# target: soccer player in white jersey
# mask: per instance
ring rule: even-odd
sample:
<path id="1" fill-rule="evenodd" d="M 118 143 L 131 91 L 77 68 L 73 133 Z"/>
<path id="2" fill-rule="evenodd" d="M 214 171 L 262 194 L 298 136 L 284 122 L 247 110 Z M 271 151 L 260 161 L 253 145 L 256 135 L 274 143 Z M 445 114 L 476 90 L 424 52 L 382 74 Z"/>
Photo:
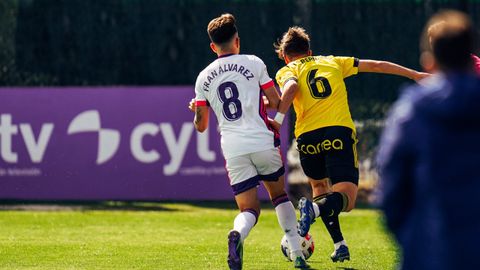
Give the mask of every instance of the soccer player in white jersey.
<path id="1" fill-rule="evenodd" d="M 279 224 L 287 236 L 295 268 L 309 268 L 301 252 L 300 239 L 296 228 L 297 224 L 295 210 L 284 189 L 284 167 L 279 148 L 279 134 L 271 128 L 262 97 L 266 96 L 271 106 L 276 107 L 281 100 L 272 80 L 267 73 L 266 67 L 262 60 L 253 55 L 246 55 L 240 54 L 240 41 L 235 23 L 235 17 L 230 14 L 224 14 L 210 21 L 207 29 L 211 42 L 210 47 L 219 57 L 203 70 L 199 75 L 196 81 L 195 88 L 196 98 L 190 102 L 190 109 L 195 112 L 194 124 L 198 131 L 202 132 L 208 127 L 209 107 L 215 114 L 219 124 L 221 135 L 221 145 L 231 186 L 240 212 L 235 218 L 233 228 L 228 235 L 228 264 L 231 269 L 242 269 L 243 261 L 243 242 L 257 222 L 260 212 L 260 204 L 257 194 L 257 188 L 261 180 L 268 192 L 276 212 Z"/>

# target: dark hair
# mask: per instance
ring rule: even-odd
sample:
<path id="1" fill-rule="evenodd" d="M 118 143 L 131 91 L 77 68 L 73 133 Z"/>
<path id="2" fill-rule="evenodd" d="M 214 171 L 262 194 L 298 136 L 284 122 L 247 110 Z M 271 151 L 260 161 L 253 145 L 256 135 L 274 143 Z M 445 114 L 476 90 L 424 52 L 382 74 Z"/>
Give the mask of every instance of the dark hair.
<path id="1" fill-rule="evenodd" d="M 469 18 L 464 14 L 458 11 L 449 10 L 439 12 L 431 18 L 425 27 L 421 43 L 421 50 L 427 52 L 431 52 L 442 69 L 463 69 L 468 68 L 471 64 L 471 55 L 474 45 L 474 34 L 472 24 Z"/>
<path id="2" fill-rule="evenodd" d="M 216 44 L 223 44 L 231 40 L 236 33 L 237 33 L 237 29 L 235 23 L 235 17 L 231 14 L 226 13 L 210 21 L 207 28 L 207 31 L 211 41 Z"/>
<path id="3" fill-rule="evenodd" d="M 304 28 L 296 26 L 289 28 L 287 32 L 284 33 L 281 39 L 274 44 L 275 50 L 278 55 L 279 59 L 284 59 L 283 54 L 290 56 L 294 56 L 306 54 L 310 51 L 310 39 Z"/>

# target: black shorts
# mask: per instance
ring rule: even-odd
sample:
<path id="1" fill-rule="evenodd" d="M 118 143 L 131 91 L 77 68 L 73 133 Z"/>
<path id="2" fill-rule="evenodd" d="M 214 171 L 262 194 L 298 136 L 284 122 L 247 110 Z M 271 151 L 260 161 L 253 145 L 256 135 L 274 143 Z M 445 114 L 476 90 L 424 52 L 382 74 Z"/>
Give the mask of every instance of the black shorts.
<path id="1" fill-rule="evenodd" d="M 303 170 L 308 177 L 318 180 L 328 178 L 333 184 L 341 182 L 351 182 L 358 185 L 359 174 L 358 165 L 358 161 L 356 145 L 358 141 L 355 132 L 349 128 L 341 126 L 331 126 L 318 129 L 304 133 L 297 138 L 297 150 L 299 151 L 301 164 Z"/>

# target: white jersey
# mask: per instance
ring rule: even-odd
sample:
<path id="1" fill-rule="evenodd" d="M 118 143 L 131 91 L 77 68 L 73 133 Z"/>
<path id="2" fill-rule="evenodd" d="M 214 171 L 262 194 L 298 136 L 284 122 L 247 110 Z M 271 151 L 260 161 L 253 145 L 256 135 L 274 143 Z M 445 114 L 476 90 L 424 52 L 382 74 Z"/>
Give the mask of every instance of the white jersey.
<path id="1" fill-rule="evenodd" d="M 221 135 L 221 145 L 223 153 L 226 159 L 251 153 L 272 149 L 279 145 L 279 135 L 270 128 L 268 124 L 266 110 L 262 98 L 262 89 L 266 89 L 274 85 L 273 81 L 269 76 L 265 65 L 261 59 L 253 55 L 241 55 L 233 54 L 219 57 L 200 73 L 195 83 L 196 102 L 197 106 L 209 105 L 215 113 L 219 124 Z"/>

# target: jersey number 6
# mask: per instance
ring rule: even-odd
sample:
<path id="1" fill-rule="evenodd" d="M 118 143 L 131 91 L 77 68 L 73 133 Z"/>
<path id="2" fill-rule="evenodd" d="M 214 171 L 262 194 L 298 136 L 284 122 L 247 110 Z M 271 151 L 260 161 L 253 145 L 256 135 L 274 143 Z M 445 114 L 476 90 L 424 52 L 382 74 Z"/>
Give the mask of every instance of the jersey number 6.
<path id="1" fill-rule="evenodd" d="M 332 91 L 330 84 L 327 78 L 321 76 L 317 77 L 315 77 L 316 73 L 319 69 L 314 69 L 309 71 L 307 78 L 307 85 L 309 85 L 310 90 L 312 97 L 313 97 L 317 99 L 323 99 L 328 97 L 331 95 Z M 320 82 L 322 87 L 321 92 L 318 88 L 318 85 L 316 85 Z"/>
<path id="2" fill-rule="evenodd" d="M 238 119 L 242 116 L 242 108 L 241 103 L 239 99 L 239 94 L 237 86 L 232 82 L 225 82 L 220 84 L 218 88 L 218 94 L 220 99 L 223 104 L 223 116 L 229 121 L 234 121 Z"/>

